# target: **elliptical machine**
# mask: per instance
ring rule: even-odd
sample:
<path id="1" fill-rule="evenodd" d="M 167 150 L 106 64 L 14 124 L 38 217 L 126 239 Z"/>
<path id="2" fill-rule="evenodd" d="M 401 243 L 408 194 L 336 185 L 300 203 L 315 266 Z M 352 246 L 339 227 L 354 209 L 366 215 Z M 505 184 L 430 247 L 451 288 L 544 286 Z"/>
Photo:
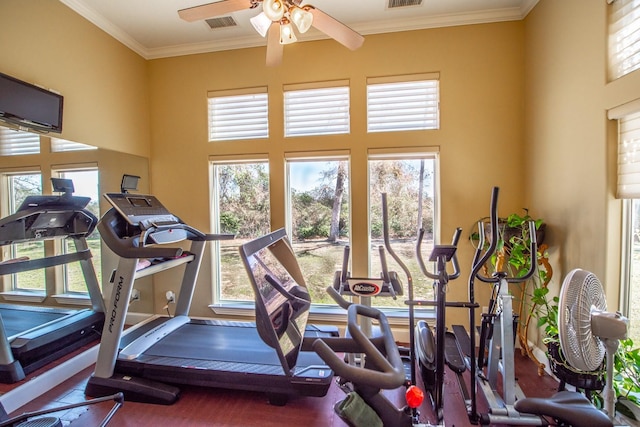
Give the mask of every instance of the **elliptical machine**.
<path id="1" fill-rule="evenodd" d="M 421 245 L 424 235 L 424 230 L 420 229 L 416 246 L 416 259 L 423 274 L 430 279 L 434 280 L 435 301 L 426 301 L 416 300 L 407 302 L 411 311 L 416 306 L 435 306 L 436 321 L 434 338 L 434 333 L 425 320 L 418 321 L 413 332 L 415 336 L 415 341 L 413 349 L 423 382 L 430 398 L 432 409 L 440 423 L 443 419 L 443 403 L 445 363 L 456 373 L 462 394 L 468 407 L 469 401 L 468 394 L 462 373 L 466 371 L 466 365 L 453 333 L 446 330 L 446 307 L 453 307 L 468 308 L 469 302 L 450 302 L 446 301 L 448 282 L 459 277 L 460 270 L 456 254 L 457 246 L 462 230 L 458 227 L 454 233 L 451 245 L 435 245 L 428 260 L 435 263 L 435 273 L 429 271 L 422 257 Z M 449 274 L 446 267 L 450 261 L 454 273 Z"/>
<path id="2" fill-rule="evenodd" d="M 447 302 L 445 287 L 451 276 L 447 277 L 444 263 L 449 254 L 440 252 L 439 259 L 435 248 L 432 256 L 438 264 L 436 273 L 429 272 L 424 266 L 420 252 L 420 238 L 418 242 L 416 253 L 421 269 L 426 276 L 436 280 L 437 291 L 435 304 L 437 316 L 436 337 L 434 343 L 433 335 L 424 322 L 419 322 L 416 328 L 416 352 L 419 356 L 419 364 L 425 384 L 433 384 L 431 391 L 434 407 L 440 421 L 442 414 L 442 390 L 444 362 L 456 373 L 470 422 L 477 424 L 544 425 L 545 421 L 538 416 L 518 412 L 514 407 L 516 400 L 524 398 L 524 394 L 516 382 L 514 363 L 514 348 L 515 344 L 513 303 L 508 288 L 510 283 L 522 283 L 535 273 L 536 262 L 530 263 L 529 271 L 518 277 L 509 277 L 505 271 L 498 271 L 489 277 L 484 276 L 481 272 L 486 263 L 495 255 L 498 247 L 498 222 L 497 205 L 499 188 L 493 187 L 490 210 L 490 241 L 485 246 L 485 225 L 481 220 L 478 224 L 480 240 L 474 256 L 468 283 L 468 302 Z M 475 279 L 493 285 L 487 313 L 483 313 L 480 331 L 480 341 L 476 347 L 476 328 L 475 311 L 479 306 L 475 299 Z M 446 307 L 461 307 L 469 310 L 469 328 L 459 325 L 452 325 L 452 333 L 445 333 L 445 311 Z M 479 415 L 477 405 L 477 389 L 481 390 L 488 404 L 488 413 Z M 535 223 L 530 222 L 530 254 L 536 255 Z M 466 368 L 470 370 L 470 385 L 466 386 L 462 374 Z M 411 305 L 429 305 L 429 302 L 414 301 Z M 449 257 L 454 259 L 454 251 Z M 454 275 L 457 270 L 454 262 Z"/>

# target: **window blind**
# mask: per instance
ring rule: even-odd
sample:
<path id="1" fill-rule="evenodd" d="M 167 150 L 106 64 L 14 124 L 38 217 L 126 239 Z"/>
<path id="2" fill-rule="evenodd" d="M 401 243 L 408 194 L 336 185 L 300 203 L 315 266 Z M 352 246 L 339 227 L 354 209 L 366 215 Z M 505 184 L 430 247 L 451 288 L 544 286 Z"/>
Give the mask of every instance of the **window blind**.
<path id="1" fill-rule="evenodd" d="M 401 131 L 410 130 L 439 129 L 439 80 L 423 80 L 421 81 L 409 81 L 390 83 L 367 84 L 367 132 L 373 132 Z"/>
<path id="2" fill-rule="evenodd" d="M 619 123 L 618 162 L 618 173 L 617 198 L 633 199 L 640 198 L 640 111 L 620 118 Z"/>
<path id="3" fill-rule="evenodd" d="M 268 115 L 268 94 L 264 92 L 223 96 L 209 96 L 208 101 L 209 129 L 209 141 L 269 138 Z"/>
<path id="4" fill-rule="evenodd" d="M 97 149 L 97 147 L 85 144 L 75 142 L 57 138 L 51 138 L 51 148 L 52 152 L 67 152 L 72 151 L 93 150 Z"/>
<path id="5" fill-rule="evenodd" d="M 38 154 L 40 153 L 40 139 L 39 135 L 33 133 L 10 129 L 4 127 L 0 127 L 0 155 L 3 156 Z"/>
<path id="6" fill-rule="evenodd" d="M 338 87 L 328 87 L 299 90 L 284 90 L 284 103 L 285 137 L 337 134 L 350 133 L 350 99 L 348 85 Z"/>
<path id="7" fill-rule="evenodd" d="M 640 68 L 640 0 L 615 0 L 609 6 L 609 74 L 611 79 L 616 79 Z"/>

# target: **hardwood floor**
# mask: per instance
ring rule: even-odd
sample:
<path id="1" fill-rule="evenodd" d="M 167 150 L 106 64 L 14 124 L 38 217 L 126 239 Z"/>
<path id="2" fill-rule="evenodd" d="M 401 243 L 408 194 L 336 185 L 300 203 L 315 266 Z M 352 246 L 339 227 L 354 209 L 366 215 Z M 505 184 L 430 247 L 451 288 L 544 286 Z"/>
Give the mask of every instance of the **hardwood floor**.
<path id="1" fill-rule="evenodd" d="M 178 402 L 169 406 L 125 402 L 111 421 L 110 426 L 138 427 L 151 426 L 254 426 L 269 427 L 294 426 L 315 427 L 346 426 L 333 410 L 334 403 L 344 398 L 344 393 L 334 383 L 324 398 L 300 397 L 292 398 L 285 407 L 270 406 L 263 393 L 193 387 L 182 387 L 182 393 Z M 78 402 L 85 399 L 84 388 L 93 368 L 88 368 L 22 408 L 14 414 Z M 516 372 L 520 385 L 528 396 L 544 397 L 552 395 L 556 391 L 557 382 L 549 376 L 539 377 L 533 363 L 516 352 Z M 445 378 L 445 390 L 444 409 L 446 426 L 470 426 L 455 377 L 451 371 L 447 371 Z M 64 425 L 73 427 L 98 425 L 113 405 L 110 401 L 88 407 L 80 408 L 57 414 L 62 420 Z M 435 417 L 424 403 L 420 410 L 422 422 L 436 422 Z M 403 406 L 403 390 L 386 392 L 391 400 Z M 487 409 L 484 399 L 479 396 L 478 407 L 481 412 Z"/>

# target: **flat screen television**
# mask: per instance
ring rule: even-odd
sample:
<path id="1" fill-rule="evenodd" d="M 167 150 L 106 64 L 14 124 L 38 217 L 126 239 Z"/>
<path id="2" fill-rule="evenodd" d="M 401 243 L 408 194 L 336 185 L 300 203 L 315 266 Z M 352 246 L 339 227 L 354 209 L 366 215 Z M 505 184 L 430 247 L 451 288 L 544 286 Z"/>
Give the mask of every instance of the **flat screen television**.
<path id="1" fill-rule="evenodd" d="M 0 73 L 0 121 L 11 123 L 30 129 L 40 131 L 60 133 L 62 129 L 63 107 L 63 96 L 45 89 L 10 76 Z"/>

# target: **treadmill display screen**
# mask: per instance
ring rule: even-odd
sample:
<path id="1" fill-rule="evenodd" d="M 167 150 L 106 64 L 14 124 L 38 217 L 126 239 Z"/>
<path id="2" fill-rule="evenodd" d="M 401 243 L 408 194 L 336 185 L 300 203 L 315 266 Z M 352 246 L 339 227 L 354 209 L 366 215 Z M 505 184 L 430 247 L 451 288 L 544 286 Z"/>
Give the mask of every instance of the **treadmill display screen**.
<path id="1" fill-rule="evenodd" d="M 295 366 L 309 315 L 310 299 L 295 256 L 283 230 L 279 230 L 242 246 L 240 252 L 254 289 L 256 304 L 256 323 L 259 334 L 265 343 L 277 351 L 286 374 L 290 372 Z"/>
<path id="2" fill-rule="evenodd" d="M 147 199 L 142 197 L 127 197 L 128 200 L 131 205 L 135 207 L 151 207 L 151 205 Z"/>

